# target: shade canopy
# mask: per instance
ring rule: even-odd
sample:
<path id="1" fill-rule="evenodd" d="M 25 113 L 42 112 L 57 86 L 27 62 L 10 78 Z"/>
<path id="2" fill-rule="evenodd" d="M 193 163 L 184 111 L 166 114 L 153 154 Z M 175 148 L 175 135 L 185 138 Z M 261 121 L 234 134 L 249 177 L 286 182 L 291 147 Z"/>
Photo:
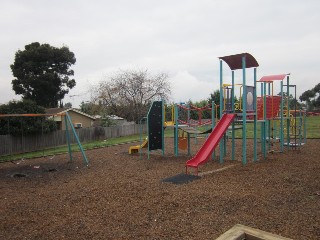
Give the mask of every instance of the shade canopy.
<path id="1" fill-rule="evenodd" d="M 279 74 L 277 75 L 272 75 L 264 76 L 258 81 L 261 82 L 270 82 L 277 81 L 281 80 L 280 81 L 284 79 L 288 74 Z"/>
<path id="2" fill-rule="evenodd" d="M 233 55 L 221 57 L 218 58 L 226 62 L 232 71 L 233 70 L 242 69 L 242 58 L 245 57 L 246 63 L 246 68 L 257 67 L 259 66 L 258 62 L 256 60 L 251 54 L 247 53 L 243 53 L 239 54 Z"/>

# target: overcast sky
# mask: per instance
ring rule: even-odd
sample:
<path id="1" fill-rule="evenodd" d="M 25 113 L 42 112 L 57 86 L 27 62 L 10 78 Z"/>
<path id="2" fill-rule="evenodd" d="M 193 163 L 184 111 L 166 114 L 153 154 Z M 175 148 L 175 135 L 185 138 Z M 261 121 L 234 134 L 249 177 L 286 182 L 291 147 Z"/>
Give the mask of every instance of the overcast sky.
<path id="1" fill-rule="evenodd" d="M 15 95 L 11 83 L 13 78 L 10 67 L 13 62 L 16 51 L 33 42 L 47 43 L 56 47 L 67 46 L 75 54 L 77 61 L 73 67 L 77 84 L 65 98 L 64 102 L 72 102 L 74 107 L 90 99 L 89 88 L 119 69 L 148 69 L 152 72 L 165 72 L 169 73 L 172 90 L 172 101 L 177 102 L 191 100 L 195 101 L 208 98 L 211 92 L 219 88 L 219 62 L 218 57 L 247 52 L 253 55 L 260 65 L 257 70 L 258 78 L 267 75 L 291 73 L 291 84 L 296 84 L 298 95 L 319 83 L 320 29 L 320 0 L 314 0 L 191 0 L 93 0 L 89 1 L 73 0 L 54 0 L 50 1 L 36 0 L 0 0 L 0 9 L 1 48 L 0 55 L 0 103 L 5 103 L 13 99 L 21 99 Z M 224 71 L 225 81 L 230 82 L 230 71 L 225 63 Z M 247 83 L 252 86 L 253 70 L 249 69 Z M 240 80 L 241 72 L 236 70 L 236 77 Z"/>

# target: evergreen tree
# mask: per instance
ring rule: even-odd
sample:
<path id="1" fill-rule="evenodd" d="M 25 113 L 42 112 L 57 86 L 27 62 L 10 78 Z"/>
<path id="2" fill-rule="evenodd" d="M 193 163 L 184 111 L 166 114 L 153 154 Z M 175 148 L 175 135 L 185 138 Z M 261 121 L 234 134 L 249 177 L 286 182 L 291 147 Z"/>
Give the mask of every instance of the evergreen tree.
<path id="1" fill-rule="evenodd" d="M 53 47 L 48 44 L 42 44 L 35 42 L 28 45 L 26 45 L 24 50 L 18 50 L 15 55 L 14 63 L 10 67 L 15 78 L 12 82 L 13 89 L 17 95 L 22 95 L 22 99 L 28 99 L 34 101 L 37 105 L 45 107 L 57 107 L 59 103 L 69 91 L 69 89 L 73 88 L 76 84 L 75 80 L 69 78 L 75 74 L 70 68 L 76 61 L 75 57 L 73 52 L 69 51 L 69 48 L 64 46 L 60 48 Z"/>

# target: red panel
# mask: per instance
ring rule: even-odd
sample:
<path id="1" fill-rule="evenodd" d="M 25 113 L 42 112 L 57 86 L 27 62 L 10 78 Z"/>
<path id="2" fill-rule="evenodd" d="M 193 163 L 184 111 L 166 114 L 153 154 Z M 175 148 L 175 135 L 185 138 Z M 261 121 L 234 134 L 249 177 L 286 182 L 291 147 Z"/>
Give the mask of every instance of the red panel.
<path id="1" fill-rule="evenodd" d="M 258 81 L 261 82 L 270 82 L 278 80 L 282 80 L 289 74 L 280 74 L 278 75 L 274 75 L 264 76 Z"/>
<path id="2" fill-rule="evenodd" d="M 267 96 L 266 99 L 266 118 L 270 120 L 271 119 L 272 119 L 278 116 L 281 101 L 281 97 L 279 96 Z M 258 99 L 257 97 L 257 111 L 258 119 L 261 120 L 263 119 L 263 98 L 259 97 Z"/>

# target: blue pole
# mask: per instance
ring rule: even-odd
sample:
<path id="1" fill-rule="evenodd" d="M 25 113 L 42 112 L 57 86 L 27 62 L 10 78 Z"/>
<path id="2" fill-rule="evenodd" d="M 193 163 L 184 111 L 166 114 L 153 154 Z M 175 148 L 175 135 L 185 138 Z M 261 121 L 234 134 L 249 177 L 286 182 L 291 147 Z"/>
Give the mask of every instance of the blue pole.
<path id="1" fill-rule="evenodd" d="M 215 104 L 213 100 L 212 102 L 212 106 L 211 110 L 212 118 L 212 124 L 211 128 L 212 126 L 212 132 L 215 126 Z M 212 158 L 214 161 L 215 157 L 215 149 L 212 154 Z"/>
<path id="2" fill-rule="evenodd" d="M 247 162 L 246 157 L 246 146 L 247 142 L 246 137 L 246 115 L 247 105 L 246 107 L 247 102 L 247 98 L 246 79 L 246 59 L 244 55 L 242 58 L 242 63 L 243 81 L 243 93 L 242 97 L 243 111 L 243 120 L 242 139 L 242 161 L 243 165 L 246 165 Z"/>
<path id="3" fill-rule="evenodd" d="M 265 159 L 266 157 L 266 143 L 267 127 L 267 117 L 266 108 L 267 110 L 266 105 L 266 82 L 263 83 L 264 89 L 263 87 L 264 93 L 264 97 L 263 101 L 264 101 L 263 107 L 264 111 L 263 110 L 264 125 L 264 129 L 263 136 L 264 134 L 263 144 L 264 144 L 263 148 L 264 152 L 263 151 L 264 157 Z"/>
<path id="4" fill-rule="evenodd" d="M 235 124 L 233 120 L 232 125 L 232 154 L 231 159 L 234 160 L 235 160 Z M 232 71 L 232 87 L 231 94 L 232 102 L 231 100 L 232 108 L 232 113 L 235 113 L 235 108 L 234 106 L 235 104 L 234 100 L 235 96 L 234 91 L 235 87 L 234 82 L 235 78 L 234 80 L 234 71 Z"/>
<path id="5" fill-rule="evenodd" d="M 289 92 L 290 94 L 289 87 L 290 89 L 289 84 L 289 76 L 287 76 L 287 100 L 288 98 L 287 105 L 287 143 L 288 143 L 287 145 L 287 149 L 290 149 L 290 141 L 291 143 L 290 134 L 290 112 L 289 97 Z"/>
<path id="6" fill-rule="evenodd" d="M 88 167 L 89 163 L 89 162 L 87 158 L 81 143 L 76 132 L 71 120 L 70 116 L 69 115 L 67 111 L 66 113 L 67 119 L 70 125 L 74 135 L 76 139 L 78 145 L 83 157 L 84 161 Z"/>
<path id="7" fill-rule="evenodd" d="M 142 122 L 143 118 L 142 118 L 139 123 L 140 123 L 140 130 L 139 128 L 140 132 L 140 145 L 141 147 L 142 143 Z M 140 160 L 141 158 L 142 160 L 142 148 L 140 147 L 139 149 Z M 149 142 L 149 139 L 148 140 Z"/>
<path id="8" fill-rule="evenodd" d="M 304 127 L 303 125 L 304 130 L 303 128 L 304 132 L 304 142 L 306 145 L 306 123 L 307 119 L 306 116 L 306 112 L 304 112 L 303 117 L 303 123 Z"/>
<path id="9" fill-rule="evenodd" d="M 175 109 L 174 114 L 175 114 L 175 118 L 174 133 L 175 151 L 175 156 L 178 156 L 179 153 L 178 148 L 178 108 L 177 104 L 174 105 Z"/>
<path id="10" fill-rule="evenodd" d="M 153 103 L 152 103 L 148 113 L 147 116 L 147 129 L 148 143 L 148 149 L 147 147 L 148 151 L 148 159 L 150 159 L 150 143 L 149 128 L 149 114 L 150 110 L 152 107 Z"/>
<path id="11" fill-rule="evenodd" d="M 164 156 L 165 152 L 165 146 L 164 131 L 165 115 L 167 113 L 163 112 L 165 111 L 164 105 L 164 101 L 162 100 L 161 99 L 162 107 L 161 111 L 162 113 L 161 129 L 162 133 L 161 132 L 162 137 L 162 156 Z"/>
<path id="12" fill-rule="evenodd" d="M 68 147 L 68 149 L 70 161 L 72 161 L 72 153 L 70 141 L 70 136 L 69 132 L 68 127 L 67 115 L 64 116 L 66 128 L 66 135 Z"/>
<path id="13" fill-rule="evenodd" d="M 280 116 L 280 151 L 283 152 L 284 141 L 283 126 L 283 113 L 284 115 L 283 110 L 284 106 L 283 101 L 284 97 L 283 99 L 283 79 L 281 82 L 281 99 Z"/>
<path id="14" fill-rule="evenodd" d="M 260 120 L 261 120 L 260 127 L 261 127 L 260 131 L 260 135 L 261 149 L 262 154 L 264 151 L 264 140 L 265 142 L 264 135 L 264 126 L 265 128 L 264 119 L 264 114 Z M 260 85 L 261 87 L 261 101 L 264 101 L 263 92 L 263 84 L 262 81 Z M 264 110 L 262 108 L 262 114 Z M 263 103 L 262 104 L 263 106 Z"/>
<path id="15" fill-rule="evenodd" d="M 254 83 L 253 100 L 254 118 L 254 161 L 257 161 L 257 88 L 256 84 L 257 76 L 257 68 L 254 68 Z"/>
<path id="16" fill-rule="evenodd" d="M 223 75 L 222 60 L 220 60 L 220 105 L 219 107 L 220 111 L 219 115 L 220 119 L 221 120 L 223 112 Z M 224 153 L 224 147 L 223 142 L 224 141 L 220 140 L 220 154 L 219 159 L 220 157 L 220 163 L 223 163 L 224 161 L 223 157 Z"/>
<path id="17" fill-rule="evenodd" d="M 302 113 L 300 108 L 299 113 L 299 147 L 301 147 L 302 143 Z"/>
<path id="18" fill-rule="evenodd" d="M 270 133 L 271 125 L 271 120 L 268 120 L 267 125 L 267 127 L 268 131 L 267 129 L 268 139 L 268 150 L 270 150 L 271 146 L 271 131 Z M 268 85 L 268 95 L 270 98 L 271 93 L 270 95 L 270 83 L 266 84 Z M 266 108 L 267 110 L 267 105 Z"/>

